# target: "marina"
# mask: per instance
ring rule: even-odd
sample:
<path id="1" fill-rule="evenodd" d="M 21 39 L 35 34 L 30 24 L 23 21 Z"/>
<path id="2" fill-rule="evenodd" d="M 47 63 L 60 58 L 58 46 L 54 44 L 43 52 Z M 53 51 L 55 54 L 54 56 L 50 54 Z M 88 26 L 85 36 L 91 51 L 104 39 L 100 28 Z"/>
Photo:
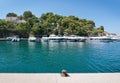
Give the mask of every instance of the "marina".
<path id="1" fill-rule="evenodd" d="M 98 0 L 79 0 L 75 1 L 71 0 L 39 0 L 31 1 L 23 0 L 25 1 L 19 0 L 0 0 L 0 6 L 1 10 L 0 15 L 0 83 L 120 83 L 120 30 L 119 26 L 120 18 L 120 10 L 119 12 L 120 4 L 120 0 L 104 0 L 106 1 Z"/>
<path id="2" fill-rule="evenodd" d="M 83 42 L 87 41 L 94 42 L 92 41 L 97 42 L 99 41 L 100 42 L 107 42 L 116 41 L 120 41 L 120 37 L 118 36 L 108 36 L 110 35 L 106 36 L 92 36 L 88 37 L 74 36 L 59 36 L 54 35 L 47 37 L 43 37 L 42 36 L 41 41 L 46 42 L 52 41 L 55 42 Z"/>
<path id="3" fill-rule="evenodd" d="M 99 42 L 97 41 L 102 42 L 109 42 L 116 41 L 120 41 L 120 36 L 115 35 L 115 36 L 108 35 L 104 36 L 89 36 L 91 37 L 77 36 L 73 35 L 69 36 L 61 36 L 51 35 L 48 37 L 44 37 L 38 38 L 40 37 L 36 37 L 33 35 L 27 38 L 20 38 L 17 36 L 11 36 L 4 38 L 0 38 L 0 41 L 11 41 L 15 42 L 27 40 L 31 42 L 37 42 L 35 41 L 44 42 L 52 42 L 50 41 L 55 42 L 84 42 L 88 41 L 93 42 Z"/>

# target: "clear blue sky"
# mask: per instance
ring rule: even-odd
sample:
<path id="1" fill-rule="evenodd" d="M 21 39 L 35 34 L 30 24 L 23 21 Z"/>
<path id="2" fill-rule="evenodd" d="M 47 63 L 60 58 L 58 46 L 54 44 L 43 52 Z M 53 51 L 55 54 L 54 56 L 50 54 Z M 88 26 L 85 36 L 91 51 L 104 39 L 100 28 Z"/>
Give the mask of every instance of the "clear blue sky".
<path id="1" fill-rule="evenodd" d="M 13 12 L 17 14 L 18 15 L 22 15 L 24 11 L 30 10 L 32 13 L 38 17 L 40 17 L 42 13 L 51 12 L 65 16 L 73 15 L 78 17 L 80 18 L 84 18 L 89 20 L 93 20 L 95 23 L 97 28 L 98 27 L 102 25 L 105 27 L 105 31 L 113 33 L 119 33 L 120 35 L 120 4 L 120 0 L 0 0 L 0 19 L 5 19 L 6 14 L 10 12 Z"/>

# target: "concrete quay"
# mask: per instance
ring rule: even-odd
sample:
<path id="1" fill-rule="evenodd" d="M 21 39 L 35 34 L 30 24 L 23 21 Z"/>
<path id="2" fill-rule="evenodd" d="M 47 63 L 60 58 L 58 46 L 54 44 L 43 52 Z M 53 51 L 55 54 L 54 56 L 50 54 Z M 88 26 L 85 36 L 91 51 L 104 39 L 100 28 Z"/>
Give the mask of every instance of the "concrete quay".
<path id="1" fill-rule="evenodd" d="M 29 73 L 31 74 L 25 73 L 1 73 L 0 76 L 0 83 L 120 83 L 120 73 L 72 73 L 68 74 L 71 76 L 69 77 L 61 77 L 59 73 Z"/>

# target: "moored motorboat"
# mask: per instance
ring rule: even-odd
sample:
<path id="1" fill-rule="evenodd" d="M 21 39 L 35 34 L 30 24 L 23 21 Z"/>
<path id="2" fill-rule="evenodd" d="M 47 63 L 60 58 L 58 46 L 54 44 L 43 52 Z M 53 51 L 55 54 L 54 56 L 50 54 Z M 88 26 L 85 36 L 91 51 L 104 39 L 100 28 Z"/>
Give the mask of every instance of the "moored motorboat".
<path id="1" fill-rule="evenodd" d="M 6 38 L 6 40 L 14 42 L 16 42 L 20 41 L 20 37 L 19 39 L 18 35 L 12 35 L 14 36 L 10 36 Z"/>
<path id="2" fill-rule="evenodd" d="M 43 42 L 48 42 L 49 40 L 49 38 L 47 37 L 42 37 L 41 40 Z"/>
<path id="3" fill-rule="evenodd" d="M 98 37 L 88 37 L 88 39 L 86 40 L 90 41 L 94 41 L 107 42 L 111 41 L 113 40 L 109 37 L 105 36 L 100 36 Z"/>
<path id="4" fill-rule="evenodd" d="M 50 41 L 57 42 L 67 42 L 65 41 L 72 42 L 83 42 L 87 39 L 84 37 L 73 37 L 65 36 L 61 37 L 57 36 L 51 36 L 53 37 L 49 36 L 51 37 L 43 37 L 42 36 L 41 41 L 46 41 L 44 42 L 48 41 L 46 42 Z"/>
<path id="5" fill-rule="evenodd" d="M 120 41 L 120 37 L 112 37 L 110 38 L 114 41 Z"/>
<path id="6" fill-rule="evenodd" d="M 13 38 L 12 39 L 11 41 L 13 42 L 17 42 L 20 41 L 20 38 L 15 38 L 17 37 Z"/>
<path id="7" fill-rule="evenodd" d="M 38 39 L 36 37 L 32 36 L 31 38 L 31 35 L 28 39 L 28 41 L 34 42 Z"/>

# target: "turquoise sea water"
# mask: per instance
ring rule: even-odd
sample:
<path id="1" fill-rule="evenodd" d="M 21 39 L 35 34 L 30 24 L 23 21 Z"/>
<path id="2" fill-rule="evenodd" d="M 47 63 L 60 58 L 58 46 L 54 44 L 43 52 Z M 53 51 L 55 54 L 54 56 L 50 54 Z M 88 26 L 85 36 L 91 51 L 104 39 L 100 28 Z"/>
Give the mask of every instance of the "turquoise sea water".
<path id="1" fill-rule="evenodd" d="M 100 72 L 104 73 L 113 72 L 120 72 L 120 42 L 107 42 L 109 43 L 101 42 L 58 42 L 43 42 L 45 43 L 39 42 L 32 42 L 24 41 L 18 42 L 4 41 L 0 41 L 0 72 L 3 73 L 57 73 L 61 72 L 62 69 L 66 69 L 68 72 L 73 73 L 91 73 Z"/>

